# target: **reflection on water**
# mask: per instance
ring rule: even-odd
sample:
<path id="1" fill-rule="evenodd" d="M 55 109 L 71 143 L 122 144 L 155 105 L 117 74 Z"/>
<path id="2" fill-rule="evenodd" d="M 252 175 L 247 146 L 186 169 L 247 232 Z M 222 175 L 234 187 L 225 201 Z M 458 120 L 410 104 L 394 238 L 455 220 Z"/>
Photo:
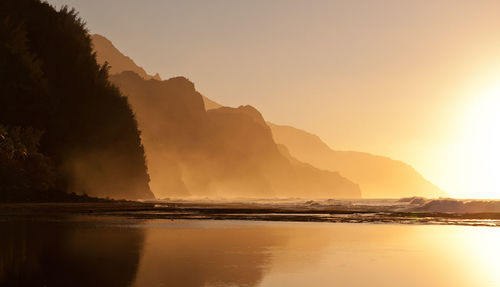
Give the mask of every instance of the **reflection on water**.
<path id="1" fill-rule="evenodd" d="M 224 221 L 179 221 L 159 220 L 143 221 L 130 219 L 85 217 L 60 220 L 49 219 L 0 221 L 0 286 L 364 286 L 500 286 L 500 246 L 500 229 L 483 227 L 406 225 L 304 223 Z"/>
<path id="2" fill-rule="evenodd" d="M 279 235 L 269 229 L 249 224 L 224 224 L 220 222 L 185 222 L 181 224 L 169 224 L 156 228 L 148 229 L 145 247 L 135 284 L 137 286 L 161 286 L 162 282 L 172 286 L 256 286 L 268 270 L 271 263 L 271 256 L 269 249 L 276 246 L 282 246 L 288 238 Z"/>
<path id="3" fill-rule="evenodd" d="M 29 220 L 22 221 L 15 220 L 0 222 L 0 286 L 129 286 L 134 279 L 144 239 L 144 228 L 123 228 L 116 225 L 97 225 L 93 222 L 79 221 Z"/>

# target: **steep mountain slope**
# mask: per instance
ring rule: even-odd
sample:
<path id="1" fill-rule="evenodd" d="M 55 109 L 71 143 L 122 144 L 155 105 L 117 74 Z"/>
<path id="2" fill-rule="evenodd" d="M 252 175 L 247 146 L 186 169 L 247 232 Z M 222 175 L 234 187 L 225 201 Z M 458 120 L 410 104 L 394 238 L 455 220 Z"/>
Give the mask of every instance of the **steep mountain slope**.
<path id="1" fill-rule="evenodd" d="M 316 135 L 289 126 L 279 125 L 267 122 L 272 131 L 275 142 L 283 146 L 283 148 L 297 159 L 322 169 L 339 172 L 347 178 L 359 184 L 365 198 L 394 198 L 410 196 L 421 196 L 433 198 L 446 195 L 445 193 L 428 181 L 410 166 L 400 161 L 393 160 L 389 158 L 356 151 L 334 151 Z M 205 97 L 203 97 L 207 110 L 222 106 Z"/>
<path id="2" fill-rule="evenodd" d="M 353 198 L 360 197 L 360 191 L 357 185 L 342 177 L 337 173 L 319 170 L 311 166 L 297 163 L 286 158 L 279 150 L 272 137 L 271 131 L 258 111 L 251 106 L 242 106 L 238 108 L 223 107 L 206 111 L 202 96 L 195 89 L 193 83 L 182 77 L 173 78 L 165 81 L 146 80 L 131 71 L 112 76 L 111 80 L 126 94 L 137 116 L 147 157 L 150 174 L 152 179 L 151 186 L 156 195 L 161 197 L 194 195 L 200 196 L 249 197 L 348 197 Z"/>
<path id="3" fill-rule="evenodd" d="M 385 157 L 373 155 L 367 153 L 352 151 L 334 151 L 317 136 L 292 127 L 277 125 L 267 122 L 271 129 L 275 142 L 286 147 L 290 155 L 300 161 L 308 163 L 315 167 L 331 171 L 337 171 L 344 176 L 360 185 L 364 197 L 370 198 L 416 196 L 436 197 L 446 195 L 441 190 L 428 181 L 410 166 L 402 162 Z M 223 106 L 202 95 L 206 110 L 217 109 Z"/>
<path id="4" fill-rule="evenodd" d="M 400 197 L 417 195 L 429 197 L 444 196 L 442 191 L 424 178 L 410 166 L 402 162 L 383 157 L 355 151 L 334 151 L 317 136 L 291 127 L 277 125 L 267 122 L 271 129 L 275 142 L 281 145 L 278 150 L 290 161 L 300 165 L 304 162 L 316 167 L 330 171 L 337 171 L 343 176 L 360 185 L 364 197 L 368 198 L 395 197 Z M 210 112 L 223 106 L 202 95 L 205 109 Z M 101 48 L 98 44 L 94 44 L 98 53 Z M 121 53 L 115 48 L 115 53 Z"/>
<path id="5" fill-rule="evenodd" d="M 96 54 L 97 61 L 103 65 L 107 61 L 110 66 L 109 74 L 118 74 L 125 71 L 132 71 L 145 79 L 152 79 L 161 80 L 161 78 L 157 72 L 154 76 L 148 75 L 143 68 L 139 66 L 129 57 L 121 53 L 113 44 L 110 40 L 103 36 L 98 34 L 93 34 L 91 37 L 94 49 L 97 53 Z M 206 110 L 222 107 L 223 106 L 202 95 Z"/>
<path id="6" fill-rule="evenodd" d="M 367 198 L 393 198 L 409 196 L 440 197 L 445 195 L 445 193 L 428 181 L 410 166 L 400 161 L 393 160 L 389 158 L 361 152 L 349 151 L 335 151 L 331 149 L 317 136 L 295 128 L 268 123 L 273 133 L 274 138 L 277 143 L 285 145 L 293 156 L 300 160 L 322 169 L 339 171 L 343 175 L 353 181 L 358 183 L 363 191 L 363 196 Z"/>
<path id="7" fill-rule="evenodd" d="M 207 120 L 201 96 L 194 89 L 194 85 L 183 77 L 173 78 L 165 81 L 145 80 L 133 72 L 128 71 L 117 75 L 112 75 L 111 79 L 128 97 L 138 119 L 142 141 L 145 147 L 149 172 L 152 180 L 150 185 L 155 194 L 162 197 L 169 196 L 185 196 L 189 194 L 187 186 L 183 178 L 184 161 L 190 158 L 182 158 L 189 155 L 183 152 L 187 150 L 194 152 L 200 149 L 200 140 L 203 136 L 200 132 L 204 132 Z"/>
<path id="8" fill-rule="evenodd" d="M 108 80 L 107 67 L 98 65 L 92 52 L 91 41 L 84 24 L 75 11 L 64 8 L 58 11 L 48 4 L 33 0 L 0 0 L 0 125 L 4 127 L 0 141 L 0 170 L 10 170 L 9 176 L 0 173 L 0 193 L 67 191 L 87 194 L 92 196 L 133 199 L 154 197 L 148 186 L 149 178 L 145 164 L 144 151 L 140 141 L 137 123 L 126 99 Z M 4 143 L 7 138 L 17 144 Z M 51 179 L 53 174 L 54 180 L 49 182 L 40 179 Z M 14 175 L 21 179 L 13 183 Z M 10 177 L 7 185 L 4 177 Z"/>
<path id="9" fill-rule="evenodd" d="M 97 61 L 102 64 L 105 62 L 111 63 L 109 73 L 114 74 L 119 73 L 123 71 L 133 71 L 143 78 L 148 79 L 155 78 L 153 79 L 161 80 L 160 76 L 157 73 L 153 76 L 148 75 L 144 69 L 136 64 L 132 59 L 124 55 L 113 45 L 111 41 L 106 38 L 102 36 L 94 33 L 91 37 L 95 50 L 100 51 L 96 55 Z"/>

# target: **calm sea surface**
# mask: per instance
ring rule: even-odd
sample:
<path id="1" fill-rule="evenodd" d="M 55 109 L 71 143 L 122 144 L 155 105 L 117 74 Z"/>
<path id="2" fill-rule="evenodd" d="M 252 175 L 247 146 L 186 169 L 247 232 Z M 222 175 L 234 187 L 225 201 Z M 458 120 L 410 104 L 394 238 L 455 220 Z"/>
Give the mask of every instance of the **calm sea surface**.
<path id="1" fill-rule="evenodd" d="M 307 223 L 282 222 L 169 220 L 142 220 L 112 217 L 85 217 L 49 218 L 18 217 L 0 220 L 0 286 L 224 286 L 472 286 L 500 286 L 500 228 L 490 227 L 381 224 Z"/>

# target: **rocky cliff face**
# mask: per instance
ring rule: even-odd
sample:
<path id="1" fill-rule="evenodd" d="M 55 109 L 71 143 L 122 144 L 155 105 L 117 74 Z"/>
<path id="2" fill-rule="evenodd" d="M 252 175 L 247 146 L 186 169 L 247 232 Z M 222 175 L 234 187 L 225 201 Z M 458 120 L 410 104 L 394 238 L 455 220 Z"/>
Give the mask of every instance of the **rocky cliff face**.
<path id="1" fill-rule="evenodd" d="M 128 98 L 138 121 L 142 141 L 145 147 L 148 170 L 152 179 L 150 186 L 157 196 L 185 196 L 190 194 L 186 185 L 184 168 L 186 168 L 184 164 L 190 158 L 183 158 L 194 155 L 200 148 L 200 139 L 204 137 L 200 133 L 205 130 L 206 122 L 206 116 L 201 96 L 194 89 L 194 85 L 186 79 L 179 77 L 164 81 L 146 80 L 135 73 L 129 71 L 111 77 L 112 81 L 117 85 Z"/>
<path id="2" fill-rule="evenodd" d="M 359 184 L 365 198 L 394 198 L 412 196 L 422 196 L 432 198 L 446 196 L 444 192 L 427 180 L 409 165 L 403 162 L 384 157 L 356 151 L 341 151 L 333 150 L 316 135 L 288 126 L 278 125 L 268 122 L 266 123 L 271 129 L 274 139 L 283 152 L 292 160 L 298 160 L 328 171 L 336 171 L 350 180 Z M 206 110 L 216 109 L 223 106 L 203 96 Z"/>
<path id="3" fill-rule="evenodd" d="M 147 80 L 132 72 L 124 72 L 111 77 L 112 81 L 127 95 L 137 117 L 142 134 L 142 139 L 145 147 L 152 189 L 158 197 L 181 196 L 265 197 L 360 197 L 360 191 L 358 186 L 334 172 L 322 171 L 298 161 L 280 151 L 273 139 L 271 131 L 260 113 L 252 106 L 242 106 L 238 108 L 223 107 L 205 111 L 202 95 L 196 91 L 193 84 L 183 77 L 173 78 L 165 81 Z"/>
<path id="4" fill-rule="evenodd" d="M 246 176 L 247 187 L 237 187 L 241 190 L 261 190 L 265 194 L 271 194 L 277 190 L 287 190 L 288 196 L 301 196 L 301 190 L 308 190 L 312 194 L 314 189 L 321 195 L 320 190 L 326 188 L 346 197 L 352 197 L 352 182 L 358 183 L 365 198 L 392 198 L 410 196 L 436 197 L 446 195 L 441 190 L 428 181 L 408 164 L 388 158 L 355 151 L 334 151 L 317 136 L 292 127 L 265 122 L 258 111 L 248 106 L 235 109 L 225 107 L 196 92 L 191 84 L 185 83 L 191 88 L 190 96 L 197 98 L 195 107 L 184 111 L 187 117 L 191 116 L 188 111 L 196 111 L 200 118 L 196 120 L 198 127 L 204 126 L 205 133 L 212 134 L 211 142 L 211 161 L 217 162 L 219 169 L 218 182 L 225 182 L 224 187 L 219 183 L 219 190 L 236 189 L 234 182 L 226 175 L 230 173 L 221 167 L 230 166 L 231 172 L 240 174 L 239 181 L 243 182 L 243 172 L 235 168 L 235 162 L 221 156 L 221 152 L 217 150 L 217 145 L 223 146 L 226 154 L 231 154 L 231 158 L 235 159 L 240 151 L 240 160 L 248 163 L 247 168 L 264 172 L 258 180 L 256 173 Z M 104 50 L 110 55 L 108 60 L 113 66 L 113 58 L 128 58 L 120 53 L 109 41 L 98 40 L 94 43 L 99 60 L 99 51 Z M 178 174 L 169 180 L 163 188 L 175 186 L 179 194 L 188 194 L 186 183 L 178 180 L 182 169 L 178 169 Z M 164 104 L 156 118 L 167 117 L 172 114 L 166 101 L 151 96 L 160 106 Z M 269 178 L 281 178 L 295 176 L 294 184 L 287 184 L 282 180 L 274 182 L 274 186 L 270 184 Z M 172 137 L 179 137 L 193 125 L 186 124 L 183 128 L 173 133 Z M 155 124 L 154 133 L 151 137 L 158 137 L 164 128 L 162 124 Z M 150 173 L 154 173 L 154 159 L 150 158 Z M 201 110 L 200 96 L 207 111 L 204 115 Z M 146 139 L 148 133 L 145 129 L 142 136 Z M 137 72 L 137 66 L 128 68 Z M 128 84 L 122 81 L 118 84 L 122 86 Z M 152 77 L 141 75 L 145 80 Z M 192 138 L 184 142 L 187 146 Z M 272 172 L 280 169 L 281 174 Z M 251 133 L 245 130 L 255 128 Z M 289 162 L 283 164 L 283 157 Z M 147 112 L 148 117 L 155 113 Z M 156 185 L 154 180 L 152 186 L 157 189 Z M 162 113 L 162 109 L 169 112 Z M 159 93 L 157 97 L 163 98 Z M 150 144 L 145 144 L 147 149 Z M 138 109 L 142 106 L 134 106 Z M 268 137 L 271 132 L 272 138 Z M 218 157 L 213 156 L 218 153 Z"/>
<path id="5" fill-rule="evenodd" d="M 393 160 L 389 158 L 356 151 L 339 151 L 333 150 L 327 145 L 316 135 L 288 126 L 282 126 L 268 123 L 272 131 L 275 141 L 287 147 L 291 154 L 299 160 L 309 163 L 316 167 L 328 170 L 337 171 L 344 176 L 353 181 L 359 184 L 363 192 L 363 197 L 370 198 L 396 198 L 410 196 L 422 196 L 432 198 L 442 196 L 446 196 L 444 192 L 427 180 L 420 174 L 410 166 L 400 161 Z"/>
<path id="6" fill-rule="evenodd" d="M 154 76 L 149 75 L 143 68 L 135 64 L 135 62 L 129 57 L 124 55 L 113 45 L 111 41 L 106 38 L 98 34 L 94 34 L 91 36 L 94 47 L 94 49 L 98 51 L 96 55 L 97 61 L 102 64 L 107 61 L 110 66 L 109 74 L 114 74 L 119 73 L 123 71 L 133 71 L 143 78 L 146 79 L 152 79 L 162 80 L 157 72 Z"/>

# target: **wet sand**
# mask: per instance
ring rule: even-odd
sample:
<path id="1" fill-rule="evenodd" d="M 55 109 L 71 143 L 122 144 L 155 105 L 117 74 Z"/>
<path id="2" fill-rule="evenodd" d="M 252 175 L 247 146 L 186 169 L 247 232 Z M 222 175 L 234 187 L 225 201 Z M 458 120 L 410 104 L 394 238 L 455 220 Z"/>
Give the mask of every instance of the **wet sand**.
<path id="1" fill-rule="evenodd" d="M 277 205 L 234 202 L 225 203 L 203 202 L 134 202 L 122 201 L 120 202 L 86 203 L 18 203 L 0 204 L 0 217 L 4 219 L 14 217 L 86 215 L 115 216 L 140 219 L 173 219 L 196 220 L 241 220 L 264 221 L 315 222 L 358 223 L 388 223 L 411 224 L 462 225 L 481 226 L 490 226 L 495 227 L 500 226 L 500 213 L 467 213 L 398 211 L 394 206 L 378 205 L 341 205 L 324 207 L 289 204 L 283 204 Z"/>

